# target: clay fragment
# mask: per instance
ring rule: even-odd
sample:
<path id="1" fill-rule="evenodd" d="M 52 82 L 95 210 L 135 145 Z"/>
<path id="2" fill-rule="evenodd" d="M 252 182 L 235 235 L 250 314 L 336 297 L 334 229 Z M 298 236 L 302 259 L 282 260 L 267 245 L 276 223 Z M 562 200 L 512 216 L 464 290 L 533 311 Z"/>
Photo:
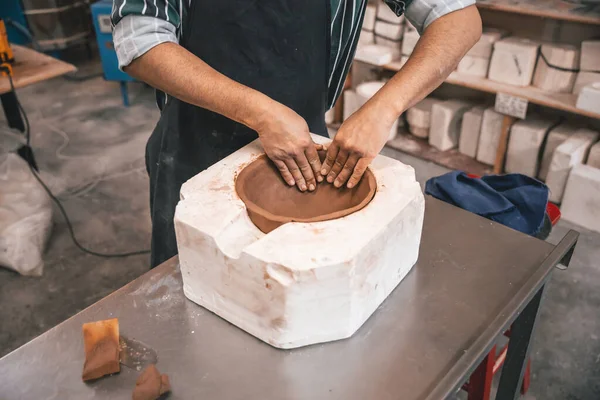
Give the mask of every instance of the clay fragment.
<path id="1" fill-rule="evenodd" d="M 236 180 L 236 192 L 246 206 L 248 214 L 253 223 L 265 234 L 288 222 L 317 222 L 340 218 L 353 213 L 365 207 L 373 199 L 377 187 L 375 177 L 369 168 L 358 184 L 350 190 L 346 187 L 336 188 L 325 180 L 317 185 L 317 189 L 312 192 L 301 192 L 295 187 L 291 187 L 285 183 L 276 167 L 266 156 L 262 156 L 248 165 L 241 171 Z M 323 161 L 326 154 L 323 150 L 318 153 Z"/>
<path id="2" fill-rule="evenodd" d="M 132 395 L 132 400 L 154 400 L 171 390 L 171 388 L 168 375 L 160 373 L 154 364 L 151 364 L 143 371 L 136 381 L 136 385 Z"/>
<path id="3" fill-rule="evenodd" d="M 84 339 L 85 361 L 83 368 L 82 377 L 83 381 L 93 380 L 109 374 L 120 372 L 119 355 L 119 331 L 118 318 L 83 324 L 82 328 Z"/>

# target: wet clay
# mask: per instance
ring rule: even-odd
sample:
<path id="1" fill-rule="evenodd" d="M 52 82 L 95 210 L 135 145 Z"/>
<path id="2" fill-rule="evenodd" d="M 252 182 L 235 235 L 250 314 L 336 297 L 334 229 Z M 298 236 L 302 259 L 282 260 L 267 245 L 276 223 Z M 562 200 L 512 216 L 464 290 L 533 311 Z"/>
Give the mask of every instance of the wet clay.
<path id="1" fill-rule="evenodd" d="M 138 378 L 132 396 L 132 400 L 154 400 L 158 398 L 163 394 L 169 392 L 171 388 L 168 375 L 164 374 L 161 375 L 153 363 L 144 370 Z"/>
<path id="2" fill-rule="evenodd" d="M 119 355 L 119 327 L 117 319 L 111 319 L 83 324 L 83 330 L 85 358 L 82 375 L 83 381 L 93 380 L 109 374 L 120 372 Z"/>
<path id="3" fill-rule="evenodd" d="M 236 192 L 246 206 L 250 219 L 262 232 L 267 233 L 288 222 L 319 222 L 343 217 L 353 213 L 365 207 L 374 197 L 376 190 L 376 183 L 375 176 L 368 168 L 358 185 L 349 190 L 347 187 L 337 188 L 325 181 L 317 185 L 317 189 L 312 192 L 301 192 L 295 187 L 287 185 L 273 162 L 265 156 L 261 156 L 243 169 L 236 179 Z M 323 161 L 326 153 L 322 151 L 318 153 Z"/>

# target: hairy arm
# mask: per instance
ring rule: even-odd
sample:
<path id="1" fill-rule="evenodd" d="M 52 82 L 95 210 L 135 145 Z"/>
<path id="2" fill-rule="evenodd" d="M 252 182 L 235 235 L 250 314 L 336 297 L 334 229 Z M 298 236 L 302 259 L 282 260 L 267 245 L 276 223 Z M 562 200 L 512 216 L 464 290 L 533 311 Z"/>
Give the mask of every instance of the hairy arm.
<path id="1" fill-rule="evenodd" d="M 422 35 L 409 59 L 402 69 L 389 81 L 359 110 L 343 123 L 328 151 L 321 173 L 338 187 L 346 183 L 351 187 L 357 184 L 369 164 L 383 147 L 395 120 L 407 109 L 421 100 L 442 83 L 466 53 L 480 39 L 482 27 L 480 16 L 474 5 L 440 17 L 430 24 Z"/>

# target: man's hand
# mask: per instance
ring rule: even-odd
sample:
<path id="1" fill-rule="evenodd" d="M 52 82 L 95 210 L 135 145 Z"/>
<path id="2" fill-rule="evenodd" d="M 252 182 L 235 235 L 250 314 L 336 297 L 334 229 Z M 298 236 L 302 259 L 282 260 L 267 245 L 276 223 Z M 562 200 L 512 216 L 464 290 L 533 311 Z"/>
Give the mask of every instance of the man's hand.
<path id="1" fill-rule="evenodd" d="M 300 191 L 312 191 L 316 189 L 317 181 L 321 182 L 324 178 L 320 175 L 321 163 L 317 151 L 321 146 L 314 143 L 310 135 L 308 126 L 304 119 L 288 107 L 280 104 L 269 111 L 253 129 L 258 132 L 260 140 L 267 155 L 276 165 L 285 181 L 291 186 L 296 185 Z"/>
<path id="2" fill-rule="evenodd" d="M 386 113 L 385 107 L 376 107 L 365 105 L 342 124 L 333 141 L 328 148 L 326 158 L 320 173 L 327 178 L 327 182 L 333 183 L 338 188 L 347 183 L 348 188 L 354 187 L 360 180 L 368 166 L 381 150 L 385 144 L 394 123 L 397 117 L 393 111 Z"/>

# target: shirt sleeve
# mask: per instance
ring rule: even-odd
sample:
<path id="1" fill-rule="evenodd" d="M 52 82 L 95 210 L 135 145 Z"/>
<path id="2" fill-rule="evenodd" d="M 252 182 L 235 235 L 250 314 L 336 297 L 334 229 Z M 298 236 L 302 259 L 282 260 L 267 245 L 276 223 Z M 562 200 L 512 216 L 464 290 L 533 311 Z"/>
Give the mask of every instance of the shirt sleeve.
<path id="1" fill-rule="evenodd" d="M 452 12 L 462 9 L 475 4 L 475 0 L 413 0 L 407 7 L 405 11 L 405 16 L 421 35 L 432 22 L 441 17 Z"/>
<path id="2" fill-rule="evenodd" d="M 178 33 L 180 29 L 183 12 L 183 0 L 113 0 L 113 7 L 111 15 L 111 21 L 113 25 L 113 40 L 119 63 L 121 69 L 157 45 L 166 42 L 178 43 Z"/>

